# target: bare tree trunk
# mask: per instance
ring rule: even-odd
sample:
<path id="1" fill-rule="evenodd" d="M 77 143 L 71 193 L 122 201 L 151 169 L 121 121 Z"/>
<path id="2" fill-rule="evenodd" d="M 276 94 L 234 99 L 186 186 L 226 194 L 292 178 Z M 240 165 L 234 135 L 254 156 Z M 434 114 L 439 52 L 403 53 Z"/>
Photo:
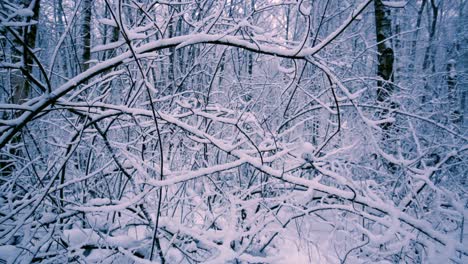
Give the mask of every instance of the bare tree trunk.
<path id="1" fill-rule="evenodd" d="M 174 69 L 175 65 L 175 61 L 176 51 L 174 47 L 171 47 L 169 50 L 170 53 L 169 58 L 168 77 L 168 81 L 171 88 L 169 89 L 169 93 L 167 94 L 172 94 L 175 90 L 176 87 L 175 82 L 175 71 Z M 170 38 L 175 36 L 174 29 L 175 26 L 176 25 L 172 24 L 168 26 L 169 39 Z"/>
<path id="2" fill-rule="evenodd" d="M 64 13 L 62 0 L 58 0 L 55 4 L 54 7 L 57 19 L 58 26 L 57 24 L 58 29 L 57 36 L 58 36 L 57 40 L 62 35 L 65 30 L 66 25 L 64 22 L 64 18 L 65 14 Z M 59 52 L 60 59 L 59 57 L 59 64 L 65 74 L 65 76 L 69 76 L 73 73 L 69 70 L 68 60 L 66 59 L 67 55 L 67 50 L 63 50 Z"/>
<path id="3" fill-rule="evenodd" d="M 418 40 L 419 30 L 417 30 L 414 34 L 414 38 L 412 42 L 409 66 L 410 71 L 412 71 L 415 67 L 416 53 L 416 49 Z M 420 28 L 422 19 L 422 15 L 427 2 L 427 0 L 423 0 L 420 8 L 418 11 L 418 15 L 416 25 L 416 27 L 414 28 L 418 29 Z"/>
<path id="4" fill-rule="evenodd" d="M 377 75 L 382 79 L 377 82 L 378 87 L 377 94 L 377 101 L 382 102 L 387 101 L 392 94 L 394 89 L 392 84 L 388 82 L 393 82 L 393 75 L 394 53 L 392 47 L 392 43 L 390 39 L 388 39 L 392 34 L 391 25 L 390 10 L 386 7 L 384 5 L 381 0 L 376 0 L 374 5 L 375 7 L 375 18 L 376 28 L 378 59 Z"/>
<path id="5" fill-rule="evenodd" d="M 460 112 L 457 95 L 456 85 L 456 81 L 457 75 L 455 65 L 456 64 L 455 60 L 450 59 L 447 63 L 446 69 L 447 73 L 447 77 L 446 75 L 447 80 L 448 94 L 450 113 L 450 120 L 455 124 L 459 123 L 461 120 Z"/>
<path id="6" fill-rule="evenodd" d="M 82 39 L 82 53 L 81 60 L 82 58 L 81 65 L 81 71 L 86 71 L 89 67 L 89 61 L 91 57 L 90 47 L 91 45 L 91 31 L 92 9 L 92 0 L 83 0 L 82 17 L 83 18 L 81 27 L 80 31 Z"/>
<path id="7" fill-rule="evenodd" d="M 16 45 L 12 48 L 13 58 L 13 62 L 21 62 L 21 71 L 16 70 L 12 72 L 10 82 L 12 89 L 12 93 L 11 102 L 14 104 L 21 104 L 30 97 L 31 91 L 31 86 L 28 79 L 28 75 L 32 73 L 32 67 L 33 61 L 32 54 L 30 54 L 30 50 L 34 50 L 36 42 L 37 28 L 36 24 L 31 24 L 33 25 L 26 26 L 19 29 L 19 36 L 21 39 L 14 38 L 13 44 Z M 31 20 L 38 21 L 39 17 L 40 4 L 40 0 L 22 0 L 21 4 L 33 11 L 33 16 L 26 21 L 30 22 Z M 0 175 L 10 175 L 15 169 L 14 161 L 7 157 L 0 157 Z M 10 149 L 9 152 L 12 156 L 22 156 L 22 151 L 15 146 Z M 12 145 L 16 145 L 22 141 L 21 133 L 15 135 L 11 141 Z M 21 112 L 16 112 L 12 115 L 18 116 Z M 15 60 L 15 58 L 21 58 L 21 61 Z"/>
<path id="8" fill-rule="evenodd" d="M 22 43 L 18 40 L 13 43 L 15 43 L 16 55 L 22 56 L 22 64 L 23 70 L 27 73 L 31 73 L 33 60 L 29 50 L 34 50 L 37 32 L 37 25 L 31 25 L 21 29 L 20 34 L 25 43 Z M 27 99 L 30 95 L 31 89 L 30 84 L 27 77 L 18 72 L 12 75 L 11 83 L 13 88 L 13 92 L 12 103 L 17 104 L 22 103 L 23 100 Z M 40 0 L 23 0 L 21 5 L 28 7 L 32 10 L 34 14 L 32 20 L 38 21 L 39 16 Z"/>
<path id="9" fill-rule="evenodd" d="M 429 30 L 429 44 L 426 50 L 426 51 L 423 63 L 423 70 L 428 70 L 430 67 L 433 74 L 435 71 L 435 49 L 433 48 L 433 44 L 436 32 L 436 28 L 437 24 L 439 9 L 434 0 L 431 0 L 432 15 L 431 22 L 431 26 Z"/>
<path id="10" fill-rule="evenodd" d="M 249 51 L 248 54 L 248 72 L 249 78 L 252 78 L 253 70 L 253 53 Z M 250 12 L 252 12 L 255 8 L 255 0 L 251 0 Z"/>

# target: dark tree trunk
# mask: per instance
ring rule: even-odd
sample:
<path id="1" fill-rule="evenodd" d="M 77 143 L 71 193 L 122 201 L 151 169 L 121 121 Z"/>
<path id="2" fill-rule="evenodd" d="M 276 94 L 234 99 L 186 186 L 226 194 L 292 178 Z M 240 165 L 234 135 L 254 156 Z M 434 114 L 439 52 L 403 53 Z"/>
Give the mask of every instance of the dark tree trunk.
<path id="1" fill-rule="evenodd" d="M 91 57 L 90 47 L 91 45 L 91 31 L 92 9 L 92 0 L 84 0 L 83 2 L 82 17 L 83 18 L 81 28 L 82 46 L 83 44 L 82 51 L 81 71 L 86 71 L 89 67 L 89 61 Z"/>
<path id="2" fill-rule="evenodd" d="M 431 72 L 435 74 L 435 55 L 436 49 L 435 51 L 433 43 L 435 39 L 437 23 L 439 11 L 439 7 L 435 4 L 434 0 L 431 0 L 431 7 L 432 11 L 431 26 L 429 30 L 429 44 L 426 50 L 426 51 L 423 63 L 423 70 L 425 70 L 431 68 Z"/>
<path id="3" fill-rule="evenodd" d="M 18 30 L 21 40 L 14 38 L 13 44 L 16 46 L 12 48 L 13 58 L 13 62 L 21 62 L 22 71 L 16 70 L 11 73 L 11 83 L 12 91 L 11 102 L 14 104 L 21 104 L 30 97 L 31 91 L 31 86 L 28 79 L 28 75 L 32 74 L 32 69 L 33 59 L 30 50 L 34 50 L 36 44 L 37 24 L 33 24 L 28 26 L 23 27 Z M 9 151 L 11 156 L 9 157 L 4 156 L 0 157 L 0 175 L 10 175 L 15 169 L 14 160 L 10 157 L 18 156 L 22 156 L 22 152 L 18 145 L 22 140 L 21 134 L 19 132 L 11 141 L 13 147 Z M 40 4 L 40 0 L 23 0 L 19 3 L 33 11 L 33 16 L 26 21 L 30 22 L 31 20 L 38 21 L 39 17 Z M 13 116 L 19 116 L 20 112 L 14 112 Z"/>
<path id="4" fill-rule="evenodd" d="M 450 120 L 455 124 L 459 123 L 461 120 L 460 110 L 459 106 L 456 86 L 457 82 L 457 75 L 455 65 L 455 60 L 449 60 L 446 67 L 447 73 L 447 77 L 446 75 L 447 80 L 448 94 L 450 114 Z"/>
<path id="5" fill-rule="evenodd" d="M 390 39 L 388 39 L 392 34 L 391 25 L 390 10 L 383 4 L 381 0 L 375 0 L 375 18 L 376 28 L 378 59 L 377 75 L 382 79 L 377 82 L 378 87 L 377 94 L 377 101 L 382 102 L 387 101 L 393 92 L 394 88 L 390 82 L 393 82 L 393 75 L 394 53 L 392 47 L 392 43 Z"/>
<path id="6" fill-rule="evenodd" d="M 32 65 L 33 63 L 32 54 L 30 54 L 29 49 L 34 50 L 35 46 L 37 31 L 37 25 L 32 25 L 25 27 L 21 28 L 19 32 L 25 43 L 22 43 L 18 40 L 14 41 L 15 45 L 16 54 L 22 57 L 23 66 L 22 66 L 24 71 L 28 73 L 32 73 Z M 12 82 L 13 92 L 12 103 L 19 104 L 29 97 L 31 90 L 30 84 L 26 76 L 18 72 L 13 74 L 11 84 Z M 21 2 L 23 6 L 31 8 L 34 14 L 32 20 L 38 21 L 39 16 L 40 0 L 23 0 Z"/>
<path id="7" fill-rule="evenodd" d="M 416 53 L 417 42 L 418 42 L 419 31 L 418 29 L 420 28 L 422 19 L 423 12 L 427 2 L 427 0 L 423 0 L 421 4 L 420 8 L 418 11 L 418 15 L 416 25 L 416 27 L 414 27 L 418 30 L 414 33 L 414 38 L 412 42 L 410 58 L 409 70 L 412 72 L 413 71 L 415 67 Z"/>

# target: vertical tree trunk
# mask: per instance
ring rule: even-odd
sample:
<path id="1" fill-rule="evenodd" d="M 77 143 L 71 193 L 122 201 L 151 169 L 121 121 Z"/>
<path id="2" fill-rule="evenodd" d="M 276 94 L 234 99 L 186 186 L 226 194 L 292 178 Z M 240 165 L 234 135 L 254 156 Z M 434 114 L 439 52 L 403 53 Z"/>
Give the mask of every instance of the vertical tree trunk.
<path id="1" fill-rule="evenodd" d="M 420 8 L 418 11 L 418 15 L 416 24 L 415 28 L 417 29 L 414 34 L 414 39 L 413 39 L 411 48 L 410 53 L 410 60 L 409 69 L 411 72 L 415 68 L 416 52 L 417 43 L 418 41 L 419 31 L 418 29 L 420 28 L 422 19 L 422 15 L 427 2 L 427 0 L 423 0 L 421 4 Z"/>
<path id="2" fill-rule="evenodd" d="M 439 9 L 434 0 L 431 0 L 431 7 L 432 11 L 431 26 L 429 30 L 429 44 L 426 50 L 426 51 L 423 63 L 423 70 L 427 70 L 427 69 L 431 68 L 432 73 L 435 73 L 435 51 L 437 51 L 433 48 L 433 44 L 435 37 L 436 33 L 436 29 L 438 17 Z"/>
<path id="3" fill-rule="evenodd" d="M 26 26 L 19 29 L 19 34 L 22 40 L 14 39 L 13 43 L 16 47 L 12 47 L 13 59 L 15 63 L 20 62 L 23 73 L 17 70 L 12 72 L 10 82 L 12 89 L 12 93 L 11 102 L 14 104 L 21 104 L 31 95 L 31 87 L 27 77 L 24 73 L 28 74 L 32 74 L 32 68 L 33 60 L 29 50 L 34 50 L 36 42 L 37 28 L 37 24 L 31 24 L 33 25 Z M 38 21 L 39 17 L 40 4 L 40 0 L 23 0 L 19 3 L 33 11 L 33 16 L 26 21 L 30 23 L 31 20 Z M 10 175 L 14 170 L 14 161 L 8 157 L 2 156 L 0 159 L 0 175 Z M 22 156 L 22 151 L 15 146 L 8 151 L 12 156 Z M 22 141 L 21 134 L 17 134 L 11 141 L 13 146 Z M 18 116 L 20 112 L 16 112 L 12 115 Z M 22 58 L 19 62 L 16 58 Z"/>
<path id="4" fill-rule="evenodd" d="M 375 10 L 375 24 L 376 30 L 378 59 L 377 74 L 380 79 L 377 82 L 377 103 L 386 103 L 391 107 L 395 107 L 394 102 L 392 102 L 391 97 L 394 91 L 393 83 L 394 79 L 394 53 L 391 39 L 389 39 L 392 35 L 392 22 L 390 14 L 390 9 L 383 4 L 382 0 L 375 0 L 374 4 Z M 389 132 L 392 127 L 392 123 L 386 122 L 379 125 L 383 130 L 382 142 L 389 140 Z M 395 163 L 383 161 L 384 163 L 390 173 L 394 173 L 397 167 Z M 380 113 L 383 116 L 387 115 L 389 111 L 385 110 Z M 393 143 L 390 147 L 394 146 Z"/>
<path id="5" fill-rule="evenodd" d="M 111 27 L 111 35 L 109 40 L 107 36 L 108 32 L 108 28 L 109 27 L 105 26 L 104 34 L 105 36 L 103 44 L 106 44 L 116 42 L 119 40 L 120 33 L 119 32 L 119 28 L 117 27 Z M 114 50 L 109 50 L 104 53 L 104 59 L 107 59 L 112 57 L 115 52 Z M 109 8 L 106 4 L 105 11 L 105 17 L 108 17 L 110 13 Z"/>
<path id="6" fill-rule="evenodd" d="M 377 101 L 382 102 L 387 101 L 393 92 L 394 88 L 389 82 L 393 82 L 393 73 L 394 53 L 392 47 L 392 43 L 390 39 L 388 39 L 392 34 L 391 25 L 390 10 L 383 4 L 381 0 L 375 0 L 375 18 L 377 42 L 378 60 L 377 75 L 382 79 L 377 82 L 378 87 L 377 94 Z"/>
<path id="7" fill-rule="evenodd" d="M 81 27 L 80 31 L 82 39 L 82 43 L 83 47 L 82 48 L 81 67 L 81 71 L 85 71 L 89 68 L 89 64 L 88 61 L 90 60 L 91 54 L 90 50 L 91 42 L 91 31 L 92 9 L 92 0 L 83 0 L 82 17 L 83 18 Z"/>
<path id="8" fill-rule="evenodd" d="M 57 38 L 58 40 L 65 30 L 66 25 L 64 22 L 64 18 L 65 14 L 64 13 L 62 0 L 59 0 L 55 3 L 54 8 L 56 12 L 58 26 L 57 24 L 58 31 L 57 34 Z M 69 64 L 68 66 L 69 61 L 67 59 L 67 51 L 65 50 L 61 50 L 63 51 L 59 51 L 59 64 L 61 67 L 66 77 L 71 76 L 72 73 L 69 69 Z"/>
<path id="9" fill-rule="evenodd" d="M 248 72 L 249 78 L 252 78 L 253 70 L 253 53 L 249 51 L 248 52 Z M 252 12 L 255 8 L 255 0 L 251 0 L 250 12 Z"/>
<path id="10" fill-rule="evenodd" d="M 175 61 L 176 51 L 174 47 L 169 48 L 170 55 L 169 53 L 169 59 L 168 76 L 168 80 L 170 88 L 168 94 L 172 94 L 175 90 L 176 85 L 175 84 L 175 71 L 174 69 L 175 65 Z M 175 25 L 173 21 L 168 27 L 168 32 L 169 36 L 167 37 L 171 38 L 175 36 L 175 34 L 174 29 Z"/>
<path id="11" fill-rule="evenodd" d="M 434 0 L 430 0 L 431 4 L 430 6 L 432 10 L 431 27 L 430 25 L 429 32 L 429 42 L 424 56 L 423 65 L 423 72 L 424 72 L 430 68 L 431 69 L 431 73 L 434 74 L 436 69 L 435 68 L 435 57 L 436 49 L 434 49 L 433 44 L 436 32 L 437 21 L 438 17 L 438 7 L 435 3 Z M 427 81 L 427 77 L 425 77 L 425 86 L 424 84 L 425 89 L 423 90 L 427 91 L 430 90 L 430 83 L 431 82 Z M 427 99 L 427 95 L 423 95 L 421 100 L 423 104 L 425 103 Z"/>
<path id="12" fill-rule="evenodd" d="M 22 54 L 18 54 L 20 52 L 15 52 L 22 57 L 22 66 L 24 70 L 28 73 L 32 73 L 32 66 L 33 60 L 28 48 L 32 50 L 35 48 L 35 44 L 37 32 L 37 25 L 31 25 L 21 29 L 20 34 L 24 41 L 24 45 L 18 41 L 15 41 L 17 51 L 21 51 Z M 12 80 L 13 94 L 12 101 L 14 104 L 18 104 L 29 97 L 31 90 L 30 84 L 25 76 L 18 72 L 19 73 L 13 74 Z M 20 2 L 23 6 L 28 7 L 32 10 L 34 14 L 32 20 L 38 21 L 39 16 L 40 0 L 24 0 Z"/>
<path id="13" fill-rule="evenodd" d="M 447 80 L 448 94 L 449 103 L 450 115 L 450 120 L 455 124 L 459 123 L 461 121 L 460 116 L 460 109 L 459 107 L 457 94 L 456 87 L 456 81 L 457 75 L 455 66 L 456 62 L 456 61 L 452 59 L 447 62 L 446 71 L 447 69 L 447 77 L 446 75 Z"/>

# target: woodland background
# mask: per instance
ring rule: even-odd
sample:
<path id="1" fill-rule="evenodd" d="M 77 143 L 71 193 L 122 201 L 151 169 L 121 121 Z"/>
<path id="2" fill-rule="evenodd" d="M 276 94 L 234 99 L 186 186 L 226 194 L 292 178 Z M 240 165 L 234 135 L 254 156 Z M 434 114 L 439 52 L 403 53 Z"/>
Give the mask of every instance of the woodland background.
<path id="1" fill-rule="evenodd" d="M 464 263 L 468 261 L 467 201 L 467 161 L 468 5 L 466 0 L 418 0 L 396 1 L 368 0 L 161 0 L 0 0 L 0 263 L 91 263 Z"/>

